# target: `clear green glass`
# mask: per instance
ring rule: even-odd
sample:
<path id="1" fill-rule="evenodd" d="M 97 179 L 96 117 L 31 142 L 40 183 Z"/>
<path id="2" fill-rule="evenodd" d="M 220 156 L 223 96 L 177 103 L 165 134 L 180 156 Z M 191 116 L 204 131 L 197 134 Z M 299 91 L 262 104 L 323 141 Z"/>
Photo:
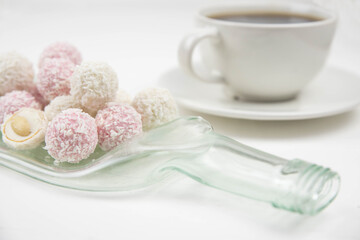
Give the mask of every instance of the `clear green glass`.
<path id="1" fill-rule="evenodd" d="M 0 147 L 0 164 L 21 173 L 44 182 L 68 188 L 91 191 L 125 191 L 143 188 L 156 183 L 168 177 L 175 172 L 180 172 L 203 184 L 219 189 L 254 199 L 271 203 L 275 207 L 303 214 L 315 214 L 327 206 L 334 199 L 338 192 L 340 184 L 340 178 L 336 173 L 326 168 L 300 160 L 287 160 L 252 148 L 214 132 L 210 124 L 200 117 L 183 117 L 145 133 L 130 143 L 123 145 L 112 151 L 106 153 L 98 149 L 87 159 L 78 164 L 69 164 L 63 163 L 56 165 L 53 160 L 42 147 L 29 151 L 15 151 L 8 148 L 1 142 Z"/>

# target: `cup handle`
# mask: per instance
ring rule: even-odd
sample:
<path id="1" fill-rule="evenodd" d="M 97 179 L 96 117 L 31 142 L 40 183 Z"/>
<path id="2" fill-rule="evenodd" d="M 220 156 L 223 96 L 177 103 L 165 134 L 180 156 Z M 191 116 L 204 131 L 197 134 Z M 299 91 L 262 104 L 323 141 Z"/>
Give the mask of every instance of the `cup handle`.
<path id="1" fill-rule="evenodd" d="M 211 27 L 199 29 L 195 32 L 189 34 L 183 38 L 179 46 L 178 51 L 178 60 L 181 67 L 188 73 L 192 76 L 202 81 L 206 82 L 217 83 L 224 82 L 224 78 L 223 78 L 222 74 L 215 70 L 211 70 L 207 73 L 201 74 L 201 75 L 196 72 L 192 62 L 193 54 L 196 47 L 202 40 L 209 39 L 213 39 L 216 43 L 220 42 L 219 32 L 216 28 Z"/>

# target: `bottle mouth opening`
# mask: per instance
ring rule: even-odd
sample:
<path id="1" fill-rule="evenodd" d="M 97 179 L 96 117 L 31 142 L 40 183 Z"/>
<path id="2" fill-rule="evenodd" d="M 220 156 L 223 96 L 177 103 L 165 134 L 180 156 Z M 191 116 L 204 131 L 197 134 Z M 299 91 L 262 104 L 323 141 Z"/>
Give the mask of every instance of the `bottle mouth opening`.
<path id="1" fill-rule="evenodd" d="M 296 204 L 297 208 L 297 212 L 304 214 L 314 215 L 318 213 L 329 205 L 336 197 L 339 191 L 340 187 L 340 178 L 338 174 L 332 171 L 328 168 L 324 168 L 320 166 L 314 165 L 310 167 L 314 170 L 308 171 L 300 177 L 298 187 L 303 190 L 299 192 L 305 191 L 305 194 L 297 199 L 298 200 Z"/>
<path id="2" fill-rule="evenodd" d="M 297 170 L 298 176 L 294 180 L 291 190 L 287 196 L 277 200 L 273 205 L 276 207 L 299 213 L 301 214 L 314 215 L 318 213 L 328 206 L 336 197 L 339 191 L 341 181 L 339 175 L 335 172 L 331 171 L 331 169 L 320 166 L 319 165 L 311 164 L 301 160 L 290 161 L 293 168 Z"/>

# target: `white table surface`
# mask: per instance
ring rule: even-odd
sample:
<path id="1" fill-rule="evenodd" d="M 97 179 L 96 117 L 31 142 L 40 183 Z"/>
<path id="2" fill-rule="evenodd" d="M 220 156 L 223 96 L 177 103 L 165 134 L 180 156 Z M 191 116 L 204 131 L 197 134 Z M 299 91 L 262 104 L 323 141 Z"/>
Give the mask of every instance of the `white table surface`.
<path id="1" fill-rule="evenodd" d="M 207 187 L 185 177 L 171 184 L 136 192 L 102 194 L 68 190 L 39 182 L 0 166 L 0 240 L 29 239 L 52 239 L 230 239 L 360 239 L 360 109 L 341 115 L 322 119 L 298 121 L 256 121 L 228 119 L 182 110 L 183 115 L 200 115 L 210 121 L 217 132 L 227 135 L 254 147 L 288 158 L 299 158 L 335 169 L 342 177 L 341 190 L 336 200 L 320 214 L 310 217 L 275 209 L 268 204 L 254 201 Z M 117 70 L 121 87 L 133 93 L 146 86 L 155 85 L 160 76 L 170 68 L 176 66 L 176 49 L 181 36 L 192 28 L 191 16 L 197 8 L 207 1 L 154 0 L 90 1 L 73 2 L 69 0 L 58 1 L 30 1 L 8 0 L 0 2 L 0 51 L 17 50 L 36 62 L 41 50 L 48 44 L 57 40 L 66 40 L 77 45 L 82 52 L 85 60 L 105 60 Z M 342 47 L 336 44 L 334 52 L 346 54 L 346 46 L 350 52 L 356 50 L 346 44 Z M 353 62 L 357 54 L 351 54 L 343 61 Z"/>

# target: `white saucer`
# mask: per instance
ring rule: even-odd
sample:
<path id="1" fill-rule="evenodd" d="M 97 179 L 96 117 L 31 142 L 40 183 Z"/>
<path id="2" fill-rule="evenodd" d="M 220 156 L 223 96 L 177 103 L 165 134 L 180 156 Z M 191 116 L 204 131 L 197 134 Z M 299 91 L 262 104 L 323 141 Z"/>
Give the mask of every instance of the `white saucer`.
<path id="1" fill-rule="evenodd" d="M 264 103 L 249 102 L 229 99 L 225 96 L 223 86 L 224 85 L 204 83 L 189 76 L 178 68 L 174 68 L 163 75 L 160 79 L 159 85 L 169 89 L 177 100 L 180 105 L 193 110 L 209 114 L 233 118 L 261 120 L 292 120 L 318 118 L 339 114 L 354 109 L 360 102 L 360 76 L 346 70 L 332 66 L 327 66 L 314 82 L 308 85 L 296 99 L 284 102 Z"/>

